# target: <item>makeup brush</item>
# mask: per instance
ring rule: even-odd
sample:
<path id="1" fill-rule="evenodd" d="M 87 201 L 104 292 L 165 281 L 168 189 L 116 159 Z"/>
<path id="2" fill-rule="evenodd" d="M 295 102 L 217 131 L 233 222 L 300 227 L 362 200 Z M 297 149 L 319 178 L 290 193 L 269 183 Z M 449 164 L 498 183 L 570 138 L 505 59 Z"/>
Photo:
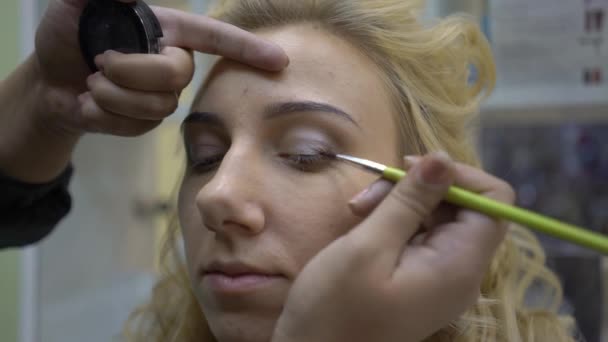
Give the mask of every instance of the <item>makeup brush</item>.
<path id="1" fill-rule="evenodd" d="M 494 218 L 508 220 L 557 238 L 574 243 L 587 248 L 595 250 L 604 254 L 608 254 L 608 237 L 598 233 L 573 225 L 518 207 L 506 204 L 455 186 L 451 186 L 445 198 L 449 203 L 480 212 Z M 340 154 L 321 153 L 324 157 L 343 161 L 377 174 L 390 181 L 397 182 L 407 175 L 405 171 L 368 160 Z"/>

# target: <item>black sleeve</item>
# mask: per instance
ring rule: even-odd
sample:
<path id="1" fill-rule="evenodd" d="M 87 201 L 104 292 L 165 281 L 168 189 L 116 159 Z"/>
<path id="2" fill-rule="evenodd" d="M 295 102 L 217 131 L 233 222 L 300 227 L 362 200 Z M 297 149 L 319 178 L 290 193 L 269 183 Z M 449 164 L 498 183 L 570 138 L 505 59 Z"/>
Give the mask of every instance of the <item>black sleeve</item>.
<path id="1" fill-rule="evenodd" d="M 71 209 L 71 197 L 68 191 L 68 187 L 73 171 L 70 165 L 61 175 L 51 182 L 44 184 L 32 184 L 24 183 L 0 174 L 0 248 L 15 247 L 20 247 L 35 243 L 46 237 Z"/>

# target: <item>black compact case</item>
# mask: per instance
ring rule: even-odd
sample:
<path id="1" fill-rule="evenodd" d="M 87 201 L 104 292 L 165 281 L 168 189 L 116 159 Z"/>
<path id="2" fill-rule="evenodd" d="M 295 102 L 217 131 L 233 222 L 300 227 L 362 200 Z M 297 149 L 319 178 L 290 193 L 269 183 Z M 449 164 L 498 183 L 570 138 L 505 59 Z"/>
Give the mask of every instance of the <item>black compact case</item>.
<path id="1" fill-rule="evenodd" d="M 160 53 L 160 39 L 163 35 L 162 29 L 158 20 L 148 5 L 141 0 L 131 3 L 123 3 L 113 0 L 89 0 L 81 16 L 79 26 L 79 39 L 81 50 L 86 62 L 93 72 L 98 70 L 94 62 L 94 57 L 108 50 L 113 50 L 125 53 Z"/>

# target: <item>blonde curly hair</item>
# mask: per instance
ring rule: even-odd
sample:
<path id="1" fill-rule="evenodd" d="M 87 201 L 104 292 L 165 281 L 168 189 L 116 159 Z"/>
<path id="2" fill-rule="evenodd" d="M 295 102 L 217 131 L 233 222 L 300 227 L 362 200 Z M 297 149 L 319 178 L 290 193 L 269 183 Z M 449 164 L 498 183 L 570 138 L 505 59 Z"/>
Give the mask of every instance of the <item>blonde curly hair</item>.
<path id="1" fill-rule="evenodd" d="M 472 165 L 481 166 L 474 148 L 472 128 L 480 103 L 493 89 L 495 81 L 495 68 L 490 47 L 475 21 L 462 15 L 452 15 L 427 26 L 419 21 L 423 5 L 422 1 L 404 0 L 225 0 L 218 3 L 211 16 L 250 31 L 302 23 L 318 23 L 328 32 L 348 41 L 363 52 L 383 71 L 381 76 L 397 110 L 401 141 L 401 154 L 421 154 L 436 150 L 445 150 L 456 160 Z M 562 300 L 562 290 L 558 279 L 545 265 L 544 253 L 534 235 L 519 226 L 512 226 L 504 242 L 499 248 L 483 281 L 480 298 L 474 306 L 449 326 L 439 331 L 424 341 L 507 341 L 562 342 L 573 341 L 573 318 L 558 316 L 558 310 Z M 175 217 L 163 247 L 163 266 L 161 279 L 155 287 L 150 302 L 135 311 L 125 327 L 126 339 L 136 341 L 214 341 L 192 290 L 185 265 L 178 252 L 179 226 Z M 543 298 L 532 307 L 525 302 L 532 288 Z"/>

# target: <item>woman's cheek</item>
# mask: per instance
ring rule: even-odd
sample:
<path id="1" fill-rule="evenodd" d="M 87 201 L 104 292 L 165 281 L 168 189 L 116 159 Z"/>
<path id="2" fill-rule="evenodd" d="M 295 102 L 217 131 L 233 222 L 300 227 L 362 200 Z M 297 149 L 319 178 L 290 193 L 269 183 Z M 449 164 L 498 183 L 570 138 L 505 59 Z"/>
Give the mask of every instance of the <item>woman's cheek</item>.
<path id="1" fill-rule="evenodd" d="M 278 227 L 283 227 L 281 232 L 277 232 L 285 245 L 285 250 L 293 254 L 294 258 L 298 260 L 301 268 L 322 249 L 335 240 L 346 233 L 356 225 L 359 219 L 352 214 L 343 198 L 334 197 L 330 193 L 322 197 L 310 196 L 307 201 L 296 202 L 292 201 L 289 210 L 283 211 Z"/>
<path id="2" fill-rule="evenodd" d="M 185 182 L 180 190 L 178 201 L 178 213 L 180 226 L 182 233 L 188 259 L 194 256 L 188 254 L 190 253 L 194 253 L 200 244 L 202 236 L 201 236 L 205 231 L 202 220 L 200 216 L 200 212 L 197 207 L 196 202 L 196 195 L 198 191 L 196 188 Z"/>

